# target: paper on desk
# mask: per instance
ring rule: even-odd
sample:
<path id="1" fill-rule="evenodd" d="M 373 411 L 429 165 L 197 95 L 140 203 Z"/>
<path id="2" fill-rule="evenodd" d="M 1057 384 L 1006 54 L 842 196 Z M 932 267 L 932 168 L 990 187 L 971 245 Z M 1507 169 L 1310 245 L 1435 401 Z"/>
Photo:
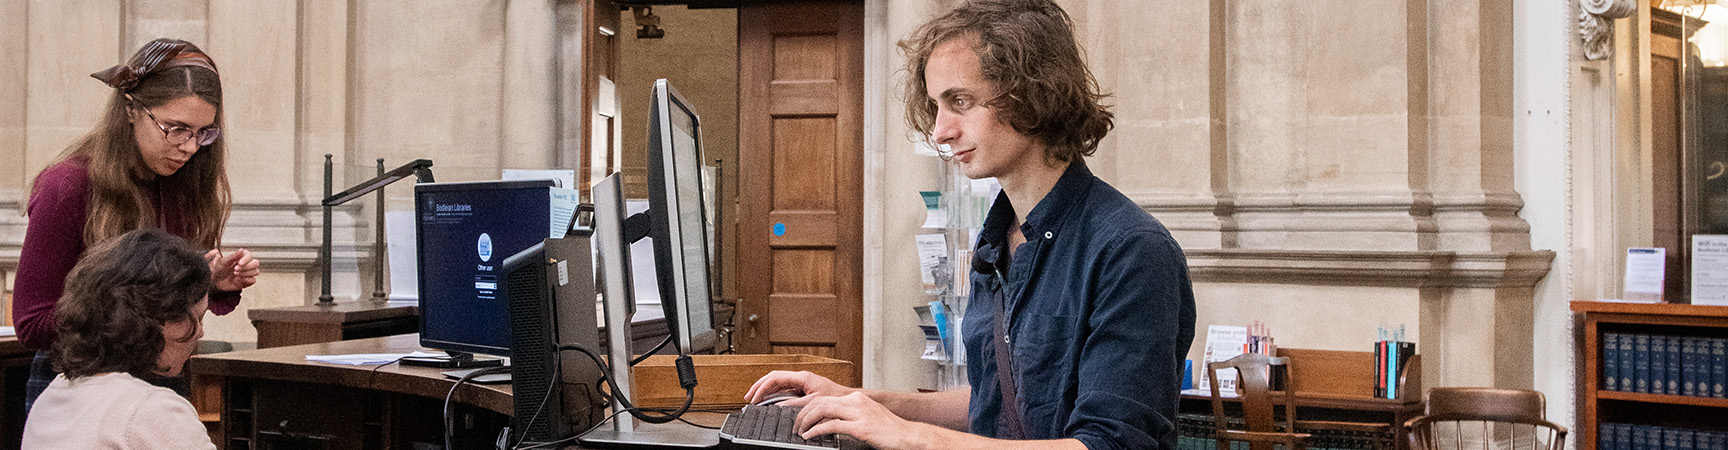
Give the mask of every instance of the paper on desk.
<path id="1" fill-rule="evenodd" d="M 325 355 L 308 355 L 304 357 L 309 361 L 349 365 L 370 365 L 391 363 L 405 357 L 445 357 L 445 354 L 420 351 L 409 353 L 383 353 L 361 354 Z"/>
<path id="2" fill-rule="evenodd" d="M 0 326 L 0 337 L 7 337 L 15 335 L 15 328 L 11 326 Z"/>

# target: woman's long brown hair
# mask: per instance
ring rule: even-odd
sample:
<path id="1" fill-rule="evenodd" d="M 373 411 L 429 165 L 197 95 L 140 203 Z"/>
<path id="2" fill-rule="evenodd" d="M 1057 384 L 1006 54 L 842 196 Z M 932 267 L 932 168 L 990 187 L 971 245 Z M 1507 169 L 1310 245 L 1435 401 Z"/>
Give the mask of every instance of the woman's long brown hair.
<path id="1" fill-rule="evenodd" d="M 115 89 L 97 127 L 72 145 L 58 160 L 82 160 L 88 169 L 90 193 L 83 241 L 87 247 L 132 230 L 147 227 L 164 227 L 161 213 L 156 210 L 139 183 L 159 183 L 161 208 L 169 214 L 180 214 L 181 228 L 169 231 L 179 234 L 193 244 L 208 249 L 217 248 L 231 207 L 231 191 L 225 172 L 225 137 L 219 137 L 214 143 L 201 147 L 185 165 L 172 175 L 163 177 L 154 174 L 143 161 L 130 118 L 137 107 L 156 107 L 183 97 L 195 96 L 217 108 L 215 126 L 223 126 L 222 92 L 218 74 L 204 67 L 181 65 L 143 74 L 130 90 Z M 190 43 L 186 43 L 186 51 L 203 52 Z M 144 54 L 142 50 L 131 59 L 136 65 Z M 166 42 L 185 43 L 179 40 L 158 39 Z M 128 93 L 137 103 L 127 99 Z"/>

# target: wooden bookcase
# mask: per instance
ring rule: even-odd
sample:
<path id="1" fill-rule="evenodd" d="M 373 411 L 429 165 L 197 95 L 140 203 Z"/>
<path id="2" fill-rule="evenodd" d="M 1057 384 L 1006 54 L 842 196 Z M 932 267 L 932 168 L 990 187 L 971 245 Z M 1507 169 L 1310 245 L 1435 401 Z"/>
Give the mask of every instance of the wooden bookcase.
<path id="1" fill-rule="evenodd" d="M 1603 333 L 1639 333 L 1665 335 L 1728 337 L 1728 306 L 1575 301 L 1571 303 L 1571 310 L 1580 314 L 1583 322 L 1582 346 L 1578 364 L 1580 399 L 1577 426 L 1572 435 L 1582 450 L 1596 450 L 1600 423 L 1626 423 L 1712 430 L 1728 430 L 1719 418 L 1728 416 L 1728 399 L 1692 396 L 1650 394 L 1603 390 Z"/>

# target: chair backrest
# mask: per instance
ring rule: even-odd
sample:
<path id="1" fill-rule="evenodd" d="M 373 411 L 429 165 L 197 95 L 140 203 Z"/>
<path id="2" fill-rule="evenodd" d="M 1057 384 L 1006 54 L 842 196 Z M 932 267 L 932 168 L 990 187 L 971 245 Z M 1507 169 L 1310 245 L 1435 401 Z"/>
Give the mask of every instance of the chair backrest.
<path id="1" fill-rule="evenodd" d="M 1427 394 L 1427 414 L 1407 422 L 1412 450 L 1430 450 L 1471 448 L 1494 449 L 1515 449 L 1519 448 L 1555 450 L 1563 450 L 1567 428 L 1545 420 L 1545 399 L 1541 392 L 1530 390 L 1483 388 L 1433 388 Z"/>
<path id="2" fill-rule="evenodd" d="M 1286 388 L 1294 375 L 1290 372 L 1289 357 L 1273 357 L 1250 353 L 1237 356 L 1225 361 L 1208 363 L 1208 368 L 1216 430 L 1220 449 L 1226 448 L 1224 443 L 1229 428 L 1219 381 L 1218 370 L 1236 369 L 1238 381 L 1236 386 L 1242 408 L 1246 431 L 1265 433 L 1283 432 L 1295 433 L 1294 421 L 1296 414 L 1294 390 Z M 1275 410 L 1275 402 L 1284 405 L 1283 421 L 1278 420 Z M 1250 442 L 1254 450 L 1270 449 L 1270 444 L 1263 442 Z M 1282 390 L 1273 391 L 1275 386 Z M 1281 430 L 1277 422 L 1282 422 Z"/>

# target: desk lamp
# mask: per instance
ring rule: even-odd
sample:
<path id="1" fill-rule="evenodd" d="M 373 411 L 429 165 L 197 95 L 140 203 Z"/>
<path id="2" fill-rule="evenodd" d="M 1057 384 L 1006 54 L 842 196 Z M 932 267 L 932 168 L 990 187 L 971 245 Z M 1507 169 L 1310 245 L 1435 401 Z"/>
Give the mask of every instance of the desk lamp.
<path id="1" fill-rule="evenodd" d="M 322 200 L 323 214 L 322 244 L 320 250 L 320 258 L 322 267 L 321 293 L 318 304 L 324 307 L 335 303 L 331 294 L 332 248 L 332 208 L 374 191 L 378 191 L 376 212 L 377 216 L 376 237 L 373 248 L 375 262 L 383 260 L 384 232 L 384 198 L 382 187 L 412 175 L 416 178 L 416 183 L 430 183 L 434 181 L 430 168 L 433 164 L 429 159 L 418 159 L 390 171 L 384 171 L 383 158 L 376 159 L 378 174 L 375 178 L 362 182 L 339 193 L 331 195 L 333 164 L 331 154 L 326 154 L 324 169 L 324 193 L 326 197 Z M 375 273 L 375 288 L 372 300 L 381 301 L 386 297 L 383 289 L 383 271 L 381 267 Z"/>

